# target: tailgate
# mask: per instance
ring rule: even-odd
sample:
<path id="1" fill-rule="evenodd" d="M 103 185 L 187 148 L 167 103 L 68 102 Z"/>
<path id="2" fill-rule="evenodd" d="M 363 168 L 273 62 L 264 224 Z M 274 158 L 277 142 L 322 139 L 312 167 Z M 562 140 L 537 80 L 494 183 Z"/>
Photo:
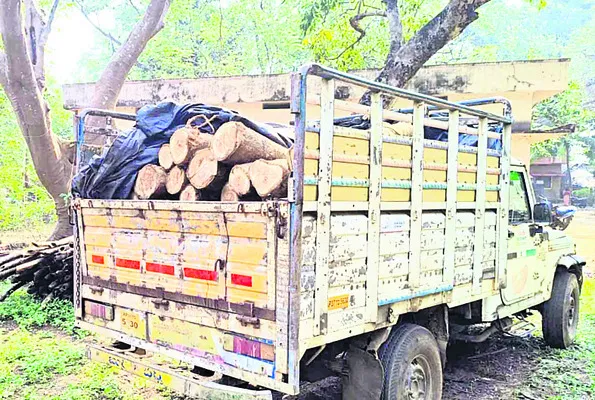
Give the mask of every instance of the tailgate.
<path id="1" fill-rule="evenodd" d="M 80 293 L 75 294 L 77 298 L 77 317 L 84 326 L 128 343 L 165 354 L 205 368 L 256 384 L 288 392 L 295 391 L 286 383 L 288 371 L 287 330 L 288 312 L 286 279 L 278 279 L 277 271 L 288 268 L 288 240 L 286 230 L 288 207 L 287 202 L 239 203 L 192 203 L 155 201 L 76 200 L 77 227 L 80 250 L 80 269 L 76 275 L 80 281 Z"/>

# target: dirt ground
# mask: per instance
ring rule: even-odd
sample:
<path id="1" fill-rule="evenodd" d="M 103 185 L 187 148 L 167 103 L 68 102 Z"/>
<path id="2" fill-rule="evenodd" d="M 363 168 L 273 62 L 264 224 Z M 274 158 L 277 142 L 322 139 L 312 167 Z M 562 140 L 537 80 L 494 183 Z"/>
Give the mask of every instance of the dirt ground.
<path id="1" fill-rule="evenodd" d="M 578 341 L 571 349 L 564 351 L 550 349 L 544 343 L 540 333 L 540 316 L 536 314 L 529 319 L 538 327 L 531 337 L 525 338 L 494 336 L 482 344 L 454 344 L 449 347 L 447 367 L 444 372 L 444 385 L 443 400 L 553 399 L 595 399 L 595 393 L 595 311 L 593 301 L 595 297 L 595 285 L 591 284 L 582 294 L 583 310 Z M 567 230 L 577 245 L 577 253 L 586 258 L 587 263 L 586 277 L 595 278 L 595 210 L 581 210 Z M 341 383 L 339 378 L 328 378 L 327 380 L 304 386 L 299 400 L 330 399 L 337 400 L 341 399 Z"/>

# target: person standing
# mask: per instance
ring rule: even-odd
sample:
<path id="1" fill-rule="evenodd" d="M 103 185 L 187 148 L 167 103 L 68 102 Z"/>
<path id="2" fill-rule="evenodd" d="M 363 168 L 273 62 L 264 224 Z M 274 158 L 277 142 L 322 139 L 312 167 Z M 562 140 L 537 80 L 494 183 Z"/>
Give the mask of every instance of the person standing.
<path id="1" fill-rule="evenodd" d="M 565 206 L 569 206 L 571 203 L 571 192 L 570 188 L 566 188 L 563 193 L 563 202 Z"/>

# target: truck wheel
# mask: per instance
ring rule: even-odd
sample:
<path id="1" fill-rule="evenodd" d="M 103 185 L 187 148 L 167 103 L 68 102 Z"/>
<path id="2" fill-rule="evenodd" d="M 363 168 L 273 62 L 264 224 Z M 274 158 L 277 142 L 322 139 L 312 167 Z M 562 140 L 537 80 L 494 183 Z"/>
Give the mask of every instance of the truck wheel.
<path id="1" fill-rule="evenodd" d="M 542 325 L 543 335 L 546 342 L 551 347 L 564 349 L 570 346 L 574 341 L 579 318 L 579 294 L 580 296 L 578 281 L 575 275 L 569 272 L 565 271 L 555 275 L 551 297 L 548 301 L 544 303 L 542 313 Z"/>
<path id="2" fill-rule="evenodd" d="M 379 356 L 384 368 L 384 382 L 382 394 L 382 400 L 397 400 L 408 399 L 439 400 L 442 396 L 442 366 L 437 342 L 433 335 L 424 327 L 409 323 L 405 323 L 394 328 L 389 339 L 380 349 Z"/>

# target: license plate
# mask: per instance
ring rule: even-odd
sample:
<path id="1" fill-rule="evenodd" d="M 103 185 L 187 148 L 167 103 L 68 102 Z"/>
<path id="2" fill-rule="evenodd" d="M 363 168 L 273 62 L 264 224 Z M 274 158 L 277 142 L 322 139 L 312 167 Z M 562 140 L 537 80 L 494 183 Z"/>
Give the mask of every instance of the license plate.
<path id="1" fill-rule="evenodd" d="M 146 323 L 144 317 L 137 313 L 132 311 L 124 310 L 120 310 L 120 323 L 121 331 L 135 337 L 142 338 L 146 338 Z"/>

